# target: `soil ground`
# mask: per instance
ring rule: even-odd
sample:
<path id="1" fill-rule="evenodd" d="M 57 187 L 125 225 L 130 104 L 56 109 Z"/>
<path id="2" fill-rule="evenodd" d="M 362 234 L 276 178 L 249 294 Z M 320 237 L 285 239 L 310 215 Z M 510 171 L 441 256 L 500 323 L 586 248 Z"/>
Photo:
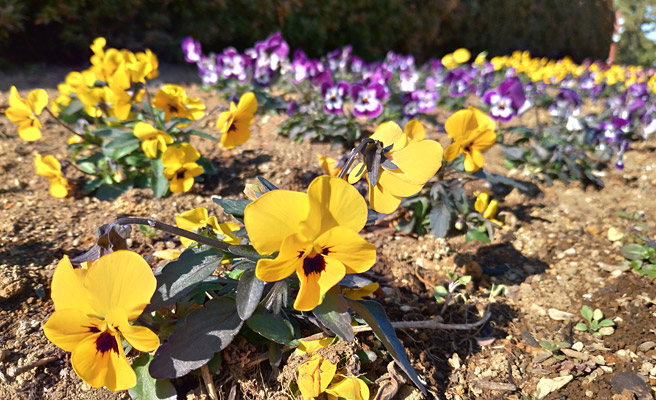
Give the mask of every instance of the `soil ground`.
<path id="1" fill-rule="evenodd" d="M 396 233 L 391 218 L 362 234 L 377 246 L 378 258 L 373 277 L 384 287 L 378 299 L 384 304 L 391 320 L 426 320 L 441 315 L 445 323 L 472 323 L 489 310 L 491 319 L 476 331 L 401 329 L 398 333 L 417 372 L 425 381 L 433 399 L 535 399 L 538 388 L 561 380 L 570 382 L 546 395 L 545 399 L 653 399 L 656 375 L 656 281 L 619 268 L 624 260 L 619 251 L 625 239 L 612 242 L 607 237 L 611 227 L 629 236 L 638 229 L 652 237 L 656 231 L 656 142 L 653 138 L 626 151 L 624 171 L 606 170 L 604 190 L 556 182 L 551 188 L 535 181 L 542 193 L 532 198 L 513 190 L 499 202 L 506 223 L 492 243 L 465 242 L 463 235 L 438 240 L 429 235 L 420 238 Z M 241 198 L 245 183 L 253 183 L 259 174 L 284 189 L 303 190 L 319 171 L 316 153 L 338 157 L 342 154 L 325 143 L 294 143 L 275 134 L 283 115 L 257 115 L 251 140 L 235 150 L 223 150 L 207 140 L 194 141 L 200 152 L 213 161 L 220 174 L 195 185 L 190 192 L 154 200 L 149 190 L 133 189 L 110 202 L 82 195 L 80 175 L 70 171 L 75 190 L 66 200 L 49 197 L 47 180 L 34 174 L 33 161 L 36 153 L 65 157 L 66 132 L 46 117 L 42 139 L 31 144 L 19 140 L 15 127 L 4 117 L 0 117 L 0 388 L 2 399 L 104 399 L 129 398 L 128 394 L 92 389 L 73 373 L 68 354 L 47 341 L 40 327 L 54 310 L 49 295 L 49 283 L 59 258 L 79 254 L 93 245 L 96 228 L 120 215 L 151 217 L 172 224 L 176 214 L 201 205 L 224 221 L 226 217 L 210 197 Z M 221 398 L 228 398 L 233 386 L 239 399 L 288 398 L 288 390 L 280 385 L 267 362 L 249 370 L 226 368 L 214 377 Z M 68 70 L 37 67 L 24 73 L 0 74 L 0 104 L 7 104 L 10 85 L 15 84 L 23 94 L 35 87 L 46 87 L 51 95 Z M 160 81 L 184 84 L 190 95 L 200 97 L 210 109 L 221 101 L 216 93 L 200 91 L 193 67 L 163 67 Z M 447 283 L 446 271 L 455 269 L 460 275 L 471 274 L 474 281 L 465 288 L 466 297 L 444 308 L 433 299 L 433 286 Z M 582 304 L 598 308 L 617 325 L 602 337 L 575 330 Z M 159 249 L 180 247 L 176 238 L 163 234 L 147 240 L 137 229 L 130 240 L 131 248 L 146 256 Z M 175 381 L 181 399 L 208 398 L 199 377 Z M 486 152 L 486 169 L 524 180 L 533 179 L 522 171 L 506 171 L 498 148 Z M 371 382 L 384 375 L 390 359 L 387 355 L 362 368 Z M 573 349 L 554 357 L 538 344 L 542 341 L 566 341 Z M 508 288 L 506 296 L 490 297 L 491 284 L 505 284 Z M 226 349 L 238 357 L 256 357 L 237 344 Z M 374 336 L 360 333 L 357 338 L 362 346 L 376 347 Z M 407 383 L 395 398 L 420 398 Z M 428 137 L 448 144 L 445 134 L 428 128 Z M 437 119 L 443 124 L 448 112 L 438 111 Z M 211 122 L 203 129 L 217 134 Z M 634 218 L 621 217 L 617 212 L 632 214 Z"/>

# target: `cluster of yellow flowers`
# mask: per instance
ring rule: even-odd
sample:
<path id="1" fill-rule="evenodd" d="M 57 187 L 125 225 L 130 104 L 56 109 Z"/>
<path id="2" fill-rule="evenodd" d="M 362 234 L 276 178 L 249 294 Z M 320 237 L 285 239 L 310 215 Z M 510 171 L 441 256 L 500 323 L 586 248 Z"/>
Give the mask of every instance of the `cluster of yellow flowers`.
<path id="1" fill-rule="evenodd" d="M 72 101 L 79 101 L 87 119 L 95 121 L 96 127 L 135 124 L 131 131 L 141 142 L 141 148 L 146 158 L 155 159 L 161 157 L 164 168 L 164 175 L 169 181 L 170 192 L 177 193 L 189 191 L 196 176 L 202 174 L 203 168 L 195 162 L 200 158 L 199 152 L 190 144 L 172 134 L 171 128 L 186 128 L 190 121 L 198 121 L 206 115 L 206 108 L 200 99 L 188 96 L 180 85 L 164 84 L 153 97 L 150 106 L 159 113 L 163 112 L 166 131 L 163 123 L 157 122 L 151 112 L 152 121 L 146 122 L 145 110 L 139 110 L 134 106 L 143 101 L 145 95 L 149 101 L 146 82 L 158 76 L 158 59 L 150 50 L 134 53 L 125 49 L 105 48 L 106 40 L 99 36 L 91 46 L 90 68 L 79 72 L 70 72 L 58 86 L 59 96 L 48 105 L 48 95 L 44 89 L 33 89 L 25 98 L 21 97 L 16 88 L 12 86 L 6 115 L 10 121 L 18 125 L 18 134 L 23 140 L 32 141 L 40 139 L 42 126 L 38 118 L 45 110 L 57 119 L 64 108 L 70 106 Z M 230 103 L 230 109 L 220 114 L 215 126 L 221 133 L 221 145 L 229 149 L 244 143 L 250 138 L 250 126 L 253 122 L 258 105 L 255 96 L 249 92 L 242 96 L 238 104 Z M 59 162 L 51 156 L 35 160 L 38 174 L 51 180 L 51 194 L 56 197 L 65 197 L 69 190 Z M 69 144 L 85 142 L 84 135 L 79 132 L 68 140 Z M 121 182 L 125 175 L 117 172 L 114 182 Z M 180 122 L 168 123 L 178 117 Z"/>

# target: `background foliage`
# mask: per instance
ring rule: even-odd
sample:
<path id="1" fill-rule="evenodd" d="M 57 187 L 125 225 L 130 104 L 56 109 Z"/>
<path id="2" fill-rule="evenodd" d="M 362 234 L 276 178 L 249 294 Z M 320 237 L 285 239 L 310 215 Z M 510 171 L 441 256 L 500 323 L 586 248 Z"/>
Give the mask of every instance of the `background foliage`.
<path id="1" fill-rule="evenodd" d="M 190 35 L 200 40 L 206 50 L 218 51 L 230 45 L 242 50 L 279 29 L 292 48 L 300 48 L 315 57 L 341 46 L 352 43 L 355 53 L 370 60 L 383 57 L 388 50 L 414 54 L 421 62 L 432 56 L 440 56 L 459 47 L 467 47 L 475 52 L 487 51 L 492 55 L 505 54 L 518 49 L 528 49 L 535 55 L 555 58 L 570 55 L 578 62 L 586 57 L 605 59 L 608 53 L 614 18 L 610 0 L 438 0 L 422 2 L 407 0 L 274 0 L 265 2 L 256 0 L 223 0 L 190 2 L 183 0 L 110 0 L 101 2 L 89 0 L 0 0 L 0 52 L 10 61 L 80 62 L 87 58 L 89 38 L 104 35 L 113 47 L 137 50 L 150 47 L 162 60 L 181 59 L 180 38 Z"/>
<path id="2" fill-rule="evenodd" d="M 643 65 L 653 65 L 656 61 L 656 42 L 648 39 L 647 34 L 650 32 L 656 32 L 656 3 L 652 0 L 616 0 L 615 5 L 624 20 L 624 31 L 618 44 L 617 55 L 616 59 L 618 63 Z"/>

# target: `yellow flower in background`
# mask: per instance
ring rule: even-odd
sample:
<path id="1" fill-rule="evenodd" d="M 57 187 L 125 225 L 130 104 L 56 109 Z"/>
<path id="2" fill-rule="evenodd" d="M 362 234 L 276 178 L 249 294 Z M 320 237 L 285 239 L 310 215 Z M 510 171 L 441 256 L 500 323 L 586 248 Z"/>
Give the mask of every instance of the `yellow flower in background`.
<path id="1" fill-rule="evenodd" d="M 74 269 L 66 256 L 59 262 L 53 277 L 51 295 L 56 309 L 43 327 L 46 337 L 57 346 L 71 353 L 71 363 L 76 374 L 91 386 L 97 388 L 105 386 L 114 391 L 130 389 L 136 385 L 136 376 L 125 355 L 121 342 L 122 337 L 138 351 L 149 352 L 159 347 L 159 337 L 146 327 L 130 325 L 130 321 L 136 320 L 150 301 L 156 287 L 156 280 L 151 269 L 141 256 L 133 252 L 120 250 L 101 257 L 86 269 Z"/>
<path id="2" fill-rule="evenodd" d="M 137 61 L 141 62 L 149 63 L 150 69 L 146 76 L 147 79 L 153 79 L 159 76 L 158 69 L 159 64 L 157 57 L 150 49 L 146 49 L 145 52 L 140 52 L 136 53 Z"/>
<path id="3" fill-rule="evenodd" d="M 187 97 L 185 90 L 181 86 L 172 84 L 166 84 L 158 91 L 153 99 L 152 105 L 157 108 L 165 112 L 165 120 L 170 121 L 173 117 L 177 117 L 192 120 L 197 120 L 203 117 L 205 113 L 205 107 L 198 98 Z"/>
<path id="4" fill-rule="evenodd" d="M 254 115 L 257 110 L 258 105 L 257 100 L 252 92 L 247 92 L 241 96 L 238 105 L 233 102 L 231 102 L 229 111 L 222 112 L 218 117 L 216 125 L 218 129 L 222 132 L 221 141 L 222 146 L 228 149 L 233 148 L 246 142 L 250 136 L 250 126 L 254 120 Z"/>
<path id="5" fill-rule="evenodd" d="M 91 51 L 92 50 L 93 54 L 90 58 L 91 64 L 95 66 L 100 66 L 104 58 L 104 48 L 106 44 L 106 39 L 103 37 L 97 37 L 90 46 Z"/>
<path id="6" fill-rule="evenodd" d="M 325 390 L 328 400 L 337 400 L 338 398 L 342 398 L 352 400 L 369 400 L 370 396 L 370 392 L 368 386 L 363 380 L 356 377 L 347 377 L 342 380 L 332 385 Z"/>
<path id="7" fill-rule="evenodd" d="M 153 159 L 157 158 L 157 154 L 158 148 L 162 153 L 167 149 L 167 145 L 172 144 L 175 140 L 167 133 L 157 129 L 148 123 L 144 122 L 139 122 L 134 126 L 133 134 L 142 141 L 141 143 L 141 147 L 145 155 L 149 158 Z"/>
<path id="8" fill-rule="evenodd" d="M 453 58 L 456 63 L 460 64 L 468 62 L 471 57 L 471 55 L 470 51 L 464 48 L 459 48 L 453 52 Z"/>
<path id="9" fill-rule="evenodd" d="M 12 86 L 10 90 L 9 102 L 9 106 L 6 110 L 5 114 L 10 121 L 18 126 L 19 137 L 26 141 L 34 141 L 41 138 L 41 130 L 42 126 L 40 122 L 37 118 L 42 112 L 48 103 L 48 96 L 44 89 L 35 89 L 31 91 L 25 100 L 20 96 L 15 86 Z"/>
<path id="10" fill-rule="evenodd" d="M 181 213 L 183 214 L 176 215 L 176 223 L 177 227 L 190 231 L 195 231 L 200 228 L 204 228 L 208 226 L 212 228 L 216 234 L 224 236 L 223 241 L 232 244 L 240 244 L 241 239 L 235 236 L 232 232 L 241 229 L 237 224 L 231 222 L 219 223 L 218 222 L 215 216 L 209 217 L 208 214 L 207 209 L 200 207 Z M 188 248 L 195 241 L 184 237 L 180 237 L 180 241 L 184 247 Z"/>
<path id="11" fill-rule="evenodd" d="M 195 177 L 203 174 L 203 168 L 194 162 L 199 159 L 200 155 L 196 149 L 191 145 L 187 143 L 182 143 L 177 145 L 167 147 L 161 157 L 164 168 L 163 174 L 170 182 L 170 189 L 172 193 L 180 193 L 189 191 L 193 184 Z"/>
<path id="12" fill-rule="evenodd" d="M 325 392 L 335 375 L 337 368 L 336 364 L 334 364 L 320 356 L 314 355 L 310 360 L 302 364 L 298 368 L 298 373 L 297 384 L 304 400 L 309 400 L 314 398 Z"/>
<path id="13" fill-rule="evenodd" d="M 83 103 L 85 111 L 91 118 L 99 118 L 104 115 L 109 116 L 109 109 L 112 102 L 113 96 L 111 89 L 107 86 L 102 87 L 96 87 L 84 89 L 77 93 L 79 100 Z"/>
<path id="14" fill-rule="evenodd" d="M 261 254 L 278 253 L 276 259 L 259 259 L 256 268 L 256 277 L 267 282 L 281 281 L 296 272 L 300 283 L 300 290 L 293 305 L 296 310 L 310 311 L 323 302 L 323 296 L 348 273 L 361 273 L 371 268 L 375 262 L 376 256 L 375 246 L 361 238 L 358 233 L 364 227 L 367 217 L 367 207 L 365 201 L 356 189 L 343 180 L 334 177 L 320 176 L 309 185 L 307 194 L 284 190 L 275 190 L 265 193 L 247 206 L 245 210 L 244 221 L 252 245 Z"/>
<path id="15" fill-rule="evenodd" d="M 379 284 L 375 282 L 370 284 L 369 284 L 359 288 L 345 288 L 341 291 L 343 296 L 352 300 L 361 300 L 365 297 L 370 295 L 379 289 Z"/>
<path id="16" fill-rule="evenodd" d="M 414 195 L 419 192 L 427 181 L 435 175 L 442 163 L 443 148 L 437 141 L 425 140 L 425 129 L 419 121 L 413 120 L 406 125 L 404 132 L 395 122 L 388 122 L 380 124 L 370 138 L 382 143 L 383 148 L 390 148 L 383 156 L 395 165 L 397 169 L 390 169 L 381 162 L 379 169 L 377 182 L 374 186 L 369 180 L 369 175 L 361 162 L 355 166 L 349 174 L 348 181 L 353 184 L 358 181 L 363 174 L 369 183 L 369 202 L 373 210 L 385 214 L 392 213 L 400 205 L 402 198 Z"/>
<path id="17" fill-rule="evenodd" d="M 325 157 L 320 154 L 316 154 L 321 168 L 325 174 L 331 176 L 335 176 L 335 177 L 339 175 L 342 169 L 337 166 L 337 160 L 330 157 Z"/>
<path id="18" fill-rule="evenodd" d="M 62 174 L 60 162 L 51 155 L 47 155 L 43 157 L 39 154 L 36 155 L 35 163 L 36 174 L 46 178 L 50 181 L 50 186 L 49 191 L 50 195 L 56 198 L 63 198 L 67 196 L 69 187 L 67 181 Z"/>
<path id="19" fill-rule="evenodd" d="M 481 152 L 495 144 L 497 135 L 494 130 L 495 126 L 494 122 L 488 115 L 473 107 L 467 109 L 459 110 L 448 118 L 445 124 L 445 128 L 448 136 L 454 140 L 447 148 L 445 154 L 445 158 L 447 162 L 453 161 L 460 153 L 464 153 L 464 167 L 467 172 L 475 172 L 482 168 L 485 161 Z"/>
<path id="20" fill-rule="evenodd" d="M 487 192 L 483 192 L 478 195 L 475 203 L 475 207 L 476 211 L 482 215 L 483 217 L 500 226 L 504 224 L 495 218 L 497 214 L 498 210 L 498 200 L 489 200 L 489 195 Z"/>

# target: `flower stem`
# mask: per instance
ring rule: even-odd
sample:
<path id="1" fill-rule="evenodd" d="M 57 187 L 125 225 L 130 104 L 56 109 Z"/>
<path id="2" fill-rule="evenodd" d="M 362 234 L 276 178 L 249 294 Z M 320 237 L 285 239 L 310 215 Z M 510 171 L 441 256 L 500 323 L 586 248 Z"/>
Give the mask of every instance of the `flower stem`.
<path id="1" fill-rule="evenodd" d="M 48 113 L 56 122 L 67 130 L 76 135 L 80 137 L 84 137 L 82 135 L 77 132 L 69 126 L 62 121 L 56 116 L 54 114 L 49 108 L 50 107 L 45 107 L 45 109 Z"/>
<path id="2" fill-rule="evenodd" d="M 220 105 L 214 107 L 211 111 L 201 118 L 193 122 L 182 131 L 184 132 L 188 132 L 197 126 L 202 122 L 204 121 L 214 113 L 217 111 L 221 110 L 225 110 L 229 109 L 224 106 Z"/>
<path id="3" fill-rule="evenodd" d="M 188 238 L 197 242 L 203 244 L 225 251 L 229 251 L 229 245 L 228 243 L 217 240 L 192 232 L 148 218 L 128 217 L 123 217 L 121 218 L 117 218 L 114 222 L 115 224 L 124 225 L 138 224 L 139 225 L 146 225 L 151 227 L 171 234 Z"/>

